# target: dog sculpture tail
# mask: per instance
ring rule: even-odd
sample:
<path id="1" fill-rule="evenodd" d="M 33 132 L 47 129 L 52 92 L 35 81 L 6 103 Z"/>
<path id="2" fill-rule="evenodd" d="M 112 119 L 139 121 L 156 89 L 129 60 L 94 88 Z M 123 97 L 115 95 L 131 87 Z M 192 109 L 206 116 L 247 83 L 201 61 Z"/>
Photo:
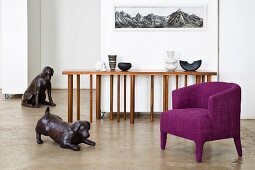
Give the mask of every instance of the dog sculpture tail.
<path id="1" fill-rule="evenodd" d="M 50 114 L 50 110 L 49 106 L 48 106 L 45 111 L 45 115 L 47 118 Z"/>

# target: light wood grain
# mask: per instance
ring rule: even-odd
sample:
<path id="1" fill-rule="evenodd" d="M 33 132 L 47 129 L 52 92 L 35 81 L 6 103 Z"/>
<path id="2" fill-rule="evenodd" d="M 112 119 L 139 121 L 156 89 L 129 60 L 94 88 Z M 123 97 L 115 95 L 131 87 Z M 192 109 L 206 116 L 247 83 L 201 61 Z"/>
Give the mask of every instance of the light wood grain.
<path id="1" fill-rule="evenodd" d="M 77 91 L 76 89 L 77 93 L 77 97 L 76 95 L 77 99 L 77 104 L 76 102 L 77 106 L 77 120 L 80 120 L 80 75 L 77 75 Z"/>
<path id="2" fill-rule="evenodd" d="M 164 74 L 162 78 L 163 78 L 163 84 L 162 82 L 163 86 L 163 111 L 165 111 L 166 105 L 166 77 Z"/>
<path id="3" fill-rule="evenodd" d="M 179 87 L 179 77 L 180 76 L 176 75 L 176 89 L 180 88 Z"/>
<path id="4" fill-rule="evenodd" d="M 154 119 L 154 113 L 153 115 L 154 111 L 154 75 L 151 75 L 151 82 L 150 97 L 150 121 L 152 122 Z"/>
<path id="5" fill-rule="evenodd" d="M 110 75 L 110 119 L 113 120 L 113 77 L 114 79 L 113 75 Z"/>
<path id="6" fill-rule="evenodd" d="M 163 70 L 138 70 L 122 71 L 118 70 L 112 71 L 100 71 L 85 69 L 81 69 L 77 70 L 73 69 L 71 70 L 65 70 L 61 73 L 64 75 L 87 74 L 106 75 L 217 75 L 217 72 L 209 71 L 202 71 L 204 70 L 198 71 L 182 71 L 178 70 L 171 72 L 170 72 Z"/>
<path id="7" fill-rule="evenodd" d="M 166 95 L 165 99 L 166 101 L 165 104 L 166 102 L 165 106 L 165 110 L 168 110 L 168 104 L 169 92 L 169 88 L 168 90 L 169 86 L 169 76 L 168 75 L 164 76 L 166 77 L 166 83 L 165 87 L 166 85 L 165 91 L 166 89 L 165 94 L 166 92 L 165 97 Z"/>
<path id="8" fill-rule="evenodd" d="M 91 73 L 90 78 L 90 122 L 94 121 L 93 120 L 93 76 Z"/>
<path id="9" fill-rule="evenodd" d="M 124 90 L 123 88 L 124 94 L 124 120 L 126 120 L 126 75 L 124 75 Z"/>
<path id="10" fill-rule="evenodd" d="M 207 82 L 211 82 L 211 78 L 212 80 L 211 76 L 212 75 L 207 75 Z"/>
<path id="11" fill-rule="evenodd" d="M 188 75 L 184 75 L 184 86 L 187 87 L 188 83 Z"/>
<path id="12" fill-rule="evenodd" d="M 96 119 L 100 119 L 101 113 L 101 109 L 100 111 L 101 106 L 100 103 L 101 99 L 100 97 L 101 95 L 100 90 L 101 86 L 100 79 L 101 79 L 100 75 L 96 75 Z"/>
<path id="13" fill-rule="evenodd" d="M 200 75 L 196 75 L 196 84 L 201 83 L 201 76 Z"/>
<path id="14" fill-rule="evenodd" d="M 117 78 L 117 121 L 120 122 L 120 75 L 118 75 Z"/>
<path id="15" fill-rule="evenodd" d="M 202 75 L 202 83 L 206 82 L 205 81 L 205 75 Z"/>
<path id="16" fill-rule="evenodd" d="M 135 104 L 135 76 L 133 75 L 131 75 L 130 86 L 130 124 L 134 124 L 134 120 Z"/>
<path id="17" fill-rule="evenodd" d="M 73 120 L 73 75 L 68 75 L 68 122 L 72 122 Z"/>

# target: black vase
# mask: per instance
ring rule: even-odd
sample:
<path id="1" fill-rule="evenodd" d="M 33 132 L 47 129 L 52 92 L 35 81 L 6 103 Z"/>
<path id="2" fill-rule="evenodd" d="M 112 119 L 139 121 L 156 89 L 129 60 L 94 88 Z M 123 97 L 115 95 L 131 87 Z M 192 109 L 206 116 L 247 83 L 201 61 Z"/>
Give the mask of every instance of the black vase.
<path id="1" fill-rule="evenodd" d="M 123 71 L 125 71 L 129 70 L 132 66 L 132 64 L 130 63 L 121 62 L 119 63 L 118 64 L 118 68 Z"/>
<path id="2" fill-rule="evenodd" d="M 116 61 L 117 55 L 108 55 L 109 62 L 109 66 L 112 72 L 113 70 L 114 72 L 116 65 Z"/>
<path id="3" fill-rule="evenodd" d="M 199 60 L 195 61 L 192 63 L 191 64 L 186 61 L 184 61 L 180 60 L 180 65 L 184 70 L 189 71 L 194 71 L 198 69 L 201 65 L 202 64 L 202 60 Z"/>

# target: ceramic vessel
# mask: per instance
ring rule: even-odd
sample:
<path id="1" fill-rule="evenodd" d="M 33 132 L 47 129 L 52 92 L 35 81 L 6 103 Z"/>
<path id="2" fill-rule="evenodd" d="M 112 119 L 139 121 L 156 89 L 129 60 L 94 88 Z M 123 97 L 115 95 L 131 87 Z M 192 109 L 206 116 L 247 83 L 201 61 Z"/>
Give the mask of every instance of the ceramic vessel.
<path id="1" fill-rule="evenodd" d="M 169 71 L 173 71 L 178 67 L 174 65 L 176 64 L 175 63 L 178 61 L 174 58 L 174 51 L 167 51 L 167 59 L 166 57 L 165 62 L 166 64 L 165 69 Z"/>
<path id="2" fill-rule="evenodd" d="M 180 60 L 180 65 L 184 70 L 189 71 L 194 71 L 198 69 L 201 65 L 202 64 L 202 60 L 199 60 L 195 61 L 192 63 L 191 64 L 186 61 L 184 61 Z"/>
<path id="3" fill-rule="evenodd" d="M 105 62 L 103 61 L 98 61 L 97 63 L 96 61 L 95 68 L 97 71 L 106 71 L 107 67 Z"/>
<path id="4" fill-rule="evenodd" d="M 116 61 L 117 55 L 108 55 L 109 62 L 109 66 L 112 72 L 113 70 L 114 72 L 116 65 Z"/>
<path id="5" fill-rule="evenodd" d="M 128 71 L 132 66 L 132 64 L 130 63 L 129 63 L 122 62 L 118 63 L 118 68 L 123 71 Z"/>

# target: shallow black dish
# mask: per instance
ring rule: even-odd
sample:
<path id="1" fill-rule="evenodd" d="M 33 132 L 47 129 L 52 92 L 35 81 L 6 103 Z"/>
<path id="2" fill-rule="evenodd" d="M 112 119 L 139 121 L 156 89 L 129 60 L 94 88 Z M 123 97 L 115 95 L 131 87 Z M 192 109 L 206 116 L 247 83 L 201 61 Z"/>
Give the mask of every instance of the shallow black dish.
<path id="1" fill-rule="evenodd" d="M 184 70 L 189 71 L 194 71 L 198 69 L 201 65 L 202 64 L 202 60 L 199 60 L 195 61 L 191 64 L 186 61 L 184 61 L 180 60 L 180 65 Z"/>
<path id="2" fill-rule="evenodd" d="M 125 71 L 129 70 L 132 66 L 132 64 L 130 63 L 121 62 L 119 63 L 118 64 L 118 68 L 123 71 Z"/>

